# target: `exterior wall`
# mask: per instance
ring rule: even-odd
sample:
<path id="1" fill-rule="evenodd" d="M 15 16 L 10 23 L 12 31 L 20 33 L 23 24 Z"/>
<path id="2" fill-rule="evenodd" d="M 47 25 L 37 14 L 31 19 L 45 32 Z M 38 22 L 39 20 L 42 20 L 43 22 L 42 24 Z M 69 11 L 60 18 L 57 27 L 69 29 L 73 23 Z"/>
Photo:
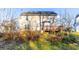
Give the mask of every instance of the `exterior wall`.
<path id="1" fill-rule="evenodd" d="M 19 28 L 21 29 L 25 29 L 25 24 L 26 26 L 30 25 L 30 30 L 40 30 L 40 26 L 39 21 L 40 23 L 39 19 L 40 21 L 39 16 L 28 16 L 28 20 L 26 20 L 26 16 L 21 16 L 19 19 Z"/>
<path id="2" fill-rule="evenodd" d="M 28 16 L 28 18 L 30 22 L 29 25 L 30 23 L 30 29 L 33 30 L 40 30 L 40 17 L 38 16 Z"/>
<path id="3" fill-rule="evenodd" d="M 76 32 L 79 32 L 79 26 L 76 27 Z"/>
<path id="4" fill-rule="evenodd" d="M 34 30 L 33 31 L 37 30 L 37 31 L 41 30 L 40 23 L 41 25 L 42 26 L 43 26 L 42 23 L 44 21 L 50 20 L 51 22 L 53 21 L 51 20 L 55 17 L 51 16 L 48 18 L 48 16 L 28 16 L 28 19 L 27 21 L 26 18 L 27 16 L 20 16 L 19 21 L 19 27 L 20 29 L 24 29 L 26 24 L 27 26 L 29 23 L 30 27 L 30 30 Z M 45 23 L 45 25 L 48 24 L 49 27 L 49 24 L 48 23 Z M 40 21 L 41 21 L 42 22 L 40 22 Z M 51 19 L 51 18 L 52 18 L 52 19 Z"/>
<path id="5" fill-rule="evenodd" d="M 18 21 L 19 25 L 20 30 L 21 29 L 25 29 L 25 25 L 29 24 L 28 23 L 28 21 L 26 21 L 26 16 L 22 16 L 18 18 L 20 19 Z"/>
<path id="6" fill-rule="evenodd" d="M 50 30 L 50 23 L 44 23 L 44 27 L 43 30 Z"/>
<path id="7" fill-rule="evenodd" d="M 77 17 L 76 20 L 76 32 L 79 32 L 79 17 Z"/>

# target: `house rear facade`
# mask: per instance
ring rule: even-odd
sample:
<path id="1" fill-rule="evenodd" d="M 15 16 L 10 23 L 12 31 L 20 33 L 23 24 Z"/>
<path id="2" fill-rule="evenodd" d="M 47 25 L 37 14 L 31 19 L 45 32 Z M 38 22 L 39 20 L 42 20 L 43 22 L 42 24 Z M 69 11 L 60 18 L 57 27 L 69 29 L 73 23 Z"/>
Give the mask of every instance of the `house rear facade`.
<path id="1" fill-rule="evenodd" d="M 48 29 L 49 30 L 52 24 L 53 26 L 55 19 L 57 15 L 57 13 L 48 11 L 39 11 L 37 12 L 25 12 L 21 13 L 19 19 L 18 20 L 19 24 L 19 28 L 22 29 L 30 30 L 35 31 L 45 30 Z"/>

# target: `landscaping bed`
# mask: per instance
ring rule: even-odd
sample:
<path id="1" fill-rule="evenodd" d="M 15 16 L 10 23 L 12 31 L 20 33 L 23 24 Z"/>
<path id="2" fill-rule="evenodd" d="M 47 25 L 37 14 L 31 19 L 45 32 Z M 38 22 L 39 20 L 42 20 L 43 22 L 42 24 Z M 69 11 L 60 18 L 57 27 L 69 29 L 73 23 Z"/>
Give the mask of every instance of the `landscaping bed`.
<path id="1" fill-rule="evenodd" d="M 79 48 L 79 39 L 78 41 L 79 37 L 74 35 L 70 33 L 64 32 L 57 32 L 59 33 L 52 32 L 48 33 L 50 32 L 41 32 L 27 31 L 22 31 L 15 33 L 11 33 L 3 34 L 1 38 L 0 36 L 0 49 L 3 50 L 78 50 Z"/>

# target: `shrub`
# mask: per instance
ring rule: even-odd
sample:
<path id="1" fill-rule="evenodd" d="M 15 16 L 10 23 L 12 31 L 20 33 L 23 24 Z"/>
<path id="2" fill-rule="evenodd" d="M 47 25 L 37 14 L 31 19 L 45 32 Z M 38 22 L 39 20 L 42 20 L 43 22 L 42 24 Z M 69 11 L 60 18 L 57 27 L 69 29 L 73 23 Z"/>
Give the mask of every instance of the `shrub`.
<path id="1" fill-rule="evenodd" d="M 28 31 L 26 37 L 28 40 L 37 40 L 38 37 L 39 39 L 40 34 L 36 32 L 32 31 Z"/>
<path id="2" fill-rule="evenodd" d="M 29 49 L 27 44 L 26 43 L 22 43 L 22 44 L 14 46 L 14 49 L 19 50 L 25 50 Z"/>
<path id="3" fill-rule="evenodd" d="M 73 43 L 77 42 L 74 36 L 70 35 L 66 36 L 65 35 L 62 41 L 64 43 Z"/>
<path id="4" fill-rule="evenodd" d="M 38 48 L 36 43 L 35 42 L 35 41 L 30 40 L 29 43 L 30 50 L 31 49 L 37 50 Z"/>

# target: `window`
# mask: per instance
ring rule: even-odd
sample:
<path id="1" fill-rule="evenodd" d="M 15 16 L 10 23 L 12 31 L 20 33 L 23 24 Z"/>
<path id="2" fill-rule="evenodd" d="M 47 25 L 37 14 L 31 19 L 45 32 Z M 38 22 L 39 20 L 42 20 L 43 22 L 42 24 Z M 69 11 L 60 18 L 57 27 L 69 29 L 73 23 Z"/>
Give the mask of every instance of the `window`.
<path id="1" fill-rule="evenodd" d="M 26 16 L 26 20 L 28 20 L 28 16 Z"/>

